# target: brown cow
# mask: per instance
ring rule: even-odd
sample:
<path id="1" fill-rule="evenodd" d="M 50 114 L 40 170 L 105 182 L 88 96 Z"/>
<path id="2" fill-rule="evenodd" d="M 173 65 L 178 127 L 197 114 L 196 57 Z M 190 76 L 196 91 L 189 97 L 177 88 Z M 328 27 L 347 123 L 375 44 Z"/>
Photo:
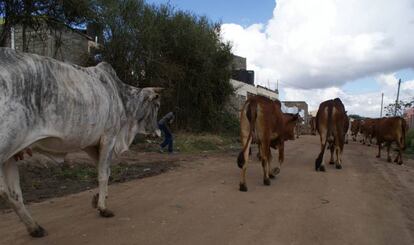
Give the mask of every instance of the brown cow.
<path id="1" fill-rule="evenodd" d="M 350 121 L 348 115 L 347 117 L 347 113 L 345 110 L 345 114 L 346 118 L 344 124 L 345 140 L 345 144 L 348 144 L 348 140 L 350 131 Z"/>
<path id="2" fill-rule="evenodd" d="M 313 135 L 316 135 L 316 118 L 312 116 L 309 121 L 311 130 L 311 134 Z"/>
<path id="3" fill-rule="evenodd" d="M 377 140 L 378 150 L 378 155 L 375 157 L 380 158 L 381 156 L 381 145 L 383 142 L 386 143 L 387 149 L 387 161 L 391 163 L 390 150 L 391 144 L 394 142 L 398 145 L 398 154 L 394 161 L 401 165 L 403 163 L 402 158 L 402 152 L 405 148 L 405 137 L 407 129 L 407 125 L 405 120 L 400 117 L 392 117 L 390 118 L 382 118 L 375 121 L 374 128 L 374 134 Z"/>
<path id="4" fill-rule="evenodd" d="M 238 166 L 242 169 L 241 174 L 240 191 L 247 191 L 246 178 L 246 173 L 249 157 L 249 149 L 254 137 L 260 149 L 260 157 L 263 169 L 263 181 L 265 185 L 270 185 L 270 179 L 281 170 L 278 168 L 274 168 L 271 175 L 270 170 L 271 152 L 270 147 L 276 148 L 277 147 L 279 151 L 279 163 L 281 167 L 284 157 L 284 141 L 288 139 L 294 139 L 294 128 L 298 119 L 298 116 L 284 115 L 281 110 L 281 104 L 279 100 L 274 101 L 261 96 L 251 96 L 245 103 L 241 111 L 240 119 L 241 135 L 241 141 L 243 148 L 238 157 L 237 162 Z M 284 132 L 288 129 L 290 129 L 289 133 Z"/>
<path id="5" fill-rule="evenodd" d="M 321 151 L 316 160 L 315 161 L 315 171 L 325 171 L 324 160 L 324 153 L 327 143 L 332 147 L 330 147 L 331 153 L 331 159 L 330 164 L 333 164 L 333 154 L 336 150 L 336 162 L 335 164 L 337 169 L 342 169 L 342 154 L 343 150 L 346 131 L 345 130 L 346 125 L 349 120 L 346 114 L 345 108 L 342 102 L 339 98 L 335 99 L 326 101 L 321 103 L 318 110 L 316 118 L 316 128 L 320 135 L 321 147 Z"/>
<path id="6" fill-rule="evenodd" d="M 280 140 L 283 139 L 284 141 L 291 140 L 295 140 L 295 130 L 297 126 L 290 122 L 295 122 L 293 121 L 299 122 L 300 118 L 299 114 L 287 113 L 283 113 L 283 125 L 284 125 L 281 137 L 277 139 L 272 140 L 270 144 L 270 147 L 276 150 L 277 150 L 279 145 L 280 145 Z M 274 178 L 277 173 L 279 173 L 280 169 L 276 167 L 273 170 L 270 174 L 270 178 Z M 257 158 L 261 161 L 260 148 L 260 144 L 258 148 Z M 283 163 L 284 155 L 281 156 Z M 252 143 L 258 143 L 253 140 Z"/>
<path id="7" fill-rule="evenodd" d="M 302 133 L 302 122 L 305 120 L 298 114 L 293 114 L 298 116 L 298 119 L 294 129 L 294 132 L 296 136 L 296 138 L 300 138 L 299 137 Z M 286 114 L 288 113 L 284 113 L 284 115 Z"/>
<path id="8" fill-rule="evenodd" d="M 351 135 L 354 142 L 357 141 L 357 137 L 360 130 L 361 122 L 361 120 L 355 120 L 351 122 Z"/>
<path id="9" fill-rule="evenodd" d="M 364 120 L 361 122 L 360 129 L 360 131 L 363 137 L 362 142 L 365 146 L 366 143 L 369 147 L 372 143 L 372 139 L 375 138 L 374 131 L 374 126 L 377 119 L 373 119 L 369 118 Z"/>

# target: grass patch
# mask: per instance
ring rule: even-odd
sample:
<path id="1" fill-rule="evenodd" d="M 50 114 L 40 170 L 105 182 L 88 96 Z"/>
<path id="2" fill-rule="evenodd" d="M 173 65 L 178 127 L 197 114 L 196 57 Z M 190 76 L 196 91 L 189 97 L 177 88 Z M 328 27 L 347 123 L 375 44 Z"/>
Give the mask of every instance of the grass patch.
<path id="1" fill-rule="evenodd" d="M 234 150 L 239 148 L 240 143 L 238 142 L 238 138 L 230 136 L 226 136 L 210 134 L 197 134 L 181 133 L 176 136 L 175 147 L 178 151 L 187 153 L 206 152 L 216 152 Z"/>
<path id="2" fill-rule="evenodd" d="M 187 153 L 210 152 L 219 152 L 235 150 L 240 148 L 239 137 L 232 136 L 228 135 L 219 135 L 207 133 L 200 134 L 183 132 L 172 132 L 173 136 L 173 145 L 174 151 L 178 152 Z M 145 136 L 141 136 L 134 141 L 134 146 L 138 151 L 143 152 L 158 152 L 160 143 L 163 141 L 163 138 L 146 138 Z"/>

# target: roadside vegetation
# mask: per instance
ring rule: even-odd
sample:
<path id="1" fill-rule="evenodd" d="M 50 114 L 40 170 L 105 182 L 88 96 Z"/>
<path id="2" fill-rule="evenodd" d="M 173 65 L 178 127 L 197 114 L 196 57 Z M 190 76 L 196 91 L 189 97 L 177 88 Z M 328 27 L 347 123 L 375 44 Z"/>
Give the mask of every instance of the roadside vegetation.
<path id="1" fill-rule="evenodd" d="M 410 158 L 414 159 L 414 129 L 410 129 L 407 134 L 406 137 L 406 148 L 405 152 L 409 155 Z"/>

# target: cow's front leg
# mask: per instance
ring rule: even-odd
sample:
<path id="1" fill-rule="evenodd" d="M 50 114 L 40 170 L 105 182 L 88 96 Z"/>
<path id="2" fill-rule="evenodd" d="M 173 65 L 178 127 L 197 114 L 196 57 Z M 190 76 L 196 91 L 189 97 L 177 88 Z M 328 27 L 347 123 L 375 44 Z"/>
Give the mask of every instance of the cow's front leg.
<path id="1" fill-rule="evenodd" d="M 381 142 L 377 142 L 378 146 L 378 153 L 376 157 L 379 158 L 381 157 Z"/>
<path id="2" fill-rule="evenodd" d="M 25 224 L 27 230 L 32 237 L 42 237 L 48 234 L 46 231 L 34 221 L 24 205 L 23 200 L 22 192 L 20 186 L 19 176 L 17 164 L 14 160 L 10 159 L 1 167 L 0 172 L 0 195 L 4 197 L 19 217 L 21 221 Z"/>
<path id="3" fill-rule="evenodd" d="M 99 151 L 98 175 L 99 190 L 99 194 L 95 194 L 93 201 L 96 205 L 95 205 L 99 212 L 102 217 L 113 217 L 114 213 L 108 209 L 107 210 L 106 203 L 106 199 L 108 195 L 108 182 L 110 174 L 110 165 L 112 157 L 113 150 L 114 144 L 114 140 L 109 140 L 103 139 L 105 140 L 101 140 Z"/>
<path id="4" fill-rule="evenodd" d="M 387 161 L 390 162 L 391 162 L 391 158 L 390 153 L 391 143 L 387 143 Z"/>

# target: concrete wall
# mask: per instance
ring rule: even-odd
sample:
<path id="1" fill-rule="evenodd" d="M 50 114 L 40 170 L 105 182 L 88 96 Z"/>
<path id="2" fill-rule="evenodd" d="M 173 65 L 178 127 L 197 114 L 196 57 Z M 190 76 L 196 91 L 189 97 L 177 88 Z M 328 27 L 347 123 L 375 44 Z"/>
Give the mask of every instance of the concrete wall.
<path id="1" fill-rule="evenodd" d="M 79 65 L 83 65 L 87 60 L 89 51 L 92 41 L 92 39 L 82 33 L 64 26 L 61 30 L 51 30 L 45 27 L 41 27 L 37 30 L 30 29 L 26 29 L 26 41 L 28 49 L 28 52 L 50 57 L 63 61 L 73 63 Z M 15 26 L 14 30 L 15 36 L 15 49 L 23 52 L 23 31 L 21 26 Z M 8 46 L 12 46 L 10 38 L 7 42 Z"/>
<path id="2" fill-rule="evenodd" d="M 235 94 L 230 100 L 230 106 L 232 109 L 232 111 L 238 112 L 242 107 L 247 98 L 252 95 L 261 95 L 269 98 L 273 100 L 278 99 L 279 97 L 278 93 L 260 87 L 256 87 L 252 85 L 248 84 L 235 80 L 231 79 L 230 82 L 233 86 L 235 89 Z"/>
<path id="3" fill-rule="evenodd" d="M 288 107 L 294 107 L 294 106 L 302 110 L 304 110 L 304 114 L 305 118 L 303 118 L 305 123 L 305 125 L 308 121 L 308 106 L 306 102 L 304 101 L 283 101 L 284 104 Z"/>
<path id="4" fill-rule="evenodd" d="M 246 70 L 247 65 L 246 64 L 246 58 L 235 55 L 233 55 L 233 60 L 231 65 L 231 69 L 234 70 Z"/>

